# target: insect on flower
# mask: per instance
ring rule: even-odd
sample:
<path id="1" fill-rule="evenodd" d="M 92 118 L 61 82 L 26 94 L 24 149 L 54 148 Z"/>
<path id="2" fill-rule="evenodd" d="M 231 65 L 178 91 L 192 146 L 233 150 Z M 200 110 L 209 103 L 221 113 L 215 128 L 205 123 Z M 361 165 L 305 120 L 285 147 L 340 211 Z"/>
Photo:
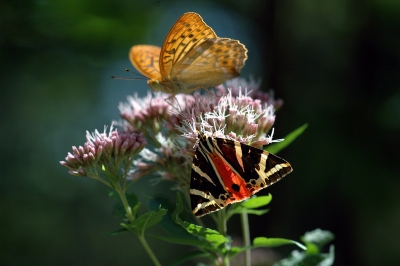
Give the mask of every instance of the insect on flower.
<path id="1" fill-rule="evenodd" d="M 149 45 L 135 45 L 130 50 L 129 57 L 131 62 L 138 71 L 150 79 L 147 83 L 153 91 L 160 91 L 171 94 L 190 93 L 195 90 L 203 88 L 205 89 L 219 85 L 229 79 L 239 76 L 247 58 L 247 50 L 245 46 L 238 41 L 227 38 L 219 38 L 212 29 L 203 20 L 198 13 L 189 12 L 182 15 L 172 27 L 168 33 L 161 48 L 157 46 Z"/>
<path id="2" fill-rule="evenodd" d="M 198 135 L 199 142 L 198 147 L 193 158 L 190 188 L 191 204 L 193 213 L 196 217 L 200 217 L 206 214 L 220 210 L 230 204 L 242 201 L 249 198 L 260 190 L 269 186 L 280 180 L 286 175 L 292 172 L 292 167 L 287 161 L 266 151 L 229 139 L 206 136 L 203 132 Z"/>

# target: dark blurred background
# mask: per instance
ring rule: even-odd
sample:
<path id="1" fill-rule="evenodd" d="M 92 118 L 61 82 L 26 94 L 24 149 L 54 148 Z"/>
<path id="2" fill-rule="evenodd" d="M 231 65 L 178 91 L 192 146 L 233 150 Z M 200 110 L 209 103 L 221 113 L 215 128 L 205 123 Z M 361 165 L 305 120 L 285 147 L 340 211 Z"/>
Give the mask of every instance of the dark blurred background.
<path id="1" fill-rule="evenodd" d="M 185 11 L 197 11 L 219 36 L 238 39 L 250 49 L 242 77 L 262 78 L 262 89 L 274 89 L 277 97 L 286 102 L 277 115 L 274 138 L 280 138 L 306 122 L 310 126 L 296 142 L 280 153 L 295 169 L 294 173 L 260 194 L 272 193 L 271 211 L 263 217 L 250 217 L 252 236 L 280 237 L 297 240 L 304 232 L 319 228 L 335 233 L 336 265 L 398 265 L 400 261 L 400 180 L 399 176 L 400 140 L 400 2 L 391 0 L 352 1 L 347 0 L 323 1 L 303 0 L 197 1 L 125 1 L 22 0 L 0 2 L 0 81 L 2 94 L 0 102 L 1 118 L 1 155 L 0 208 L 1 218 L 0 265 L 31 265 L 37 263 L 44 265 L 152 265 L 138 239 L 128 234 L 113 236 L 103 234 L 118 229 L 119 220 L 109 215 L 114 204 L 107 194 L 108 190 L 100 183 L 71 176 L 59 163 L 73 147 L 85 143 L 85 130 L 101 129 L 119 116 L 118 104 L 136 91 L 142 96 L 148 88 L 145 81 L 111 80 L 110 75 L 133 77 L 123 69 L 132 68 L 126 54 L 132 45 L 142 43 L 160 45 L 172 25 Z M 172 245 L 149 238 L 149 242 L 165 266 L 173 262 L 186 247 Z M 174 195 L 164 184 L 152 186 L 148 179 L 141 179 L 134 190 L 143 198 L 156 192 Z M 276 256 L 286 257 L 295 246 L 273 249 Z M 240 235 L 240 227 L 234 219 L 229 226 L 232 235 Z"/>

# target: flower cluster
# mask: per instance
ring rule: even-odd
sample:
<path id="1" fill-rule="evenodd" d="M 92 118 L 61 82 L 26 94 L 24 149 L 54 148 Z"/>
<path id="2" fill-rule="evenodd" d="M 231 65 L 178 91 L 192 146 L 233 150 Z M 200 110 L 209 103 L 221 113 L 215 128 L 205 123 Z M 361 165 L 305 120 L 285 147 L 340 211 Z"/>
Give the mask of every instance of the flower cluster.
<path id="1" fill-rule="evenodd" d="M 184 118 L 181 122 L 182 126 L 177 126 L 186 138 L 196 138 L 199 131 L 211 135 L 218 137 L 227 137 L 252 146 L 259 148 L 270 143 L 270 138 L 266 138 L 266 133 L 270 131 L 275 121 L 274 107 L 257 99 L 253 99 L 240 91 L 237 96 L 233 96 L 229 89 L 228 94 L 219 98 L 217 103 L 213 105 L 213 109 L 196 115 L 193 108 L 183 116 Z"/>
<path id="2" fill-rule="evenodd" d="M 187 200 L 192 199 L 189 190 L 193 156 L 199 143 L 199 136 L 222 138 L 236 141 L 259 148 L 277 140 L 272 140 L 276 109 L 282 106 L 283 101 L 274 99 L 272 93 L 264 93 L 259 90 L 260 83 L 252 79 L 248 82 L 240 78 L 236 78 L 205 93 L 196 92 L 190 95 L 184 94 L 171 95 L 163 93 L 149 93 L 142 99 L 136 94 L 128 97 L 128 101 L 119 105 L 121 119 L 113 123 L 108 131 L 106 126 L 103 133 L 96 131 L 92 133 L 87 132 L 85 145 L 77 147 L 73 146 L 72 150 L 61 164 L 68 169 L 71 175 L 90 178 L 101 182 L 113 190 L 113 195 L 119 194 L 120 202 L 117 209 L 123 206 L 125 223 L 121 223 L 121 227 L 138 235 L 143 245 L 148 246 L 145 240 L 143 221 L 149 222 L 149 227 L 159 222 L 162 216 L 167 215 L 167 210 L 160 207 L 143 214 L 139 210 L 140 204 L 135 195 L 125 193 L 131 184 L 144 176 L 157 175 L 156 181 L 164 180 L 173 181 L 174 188 L 181 191 Z M 226 223 L 230 216 L 224 212 L 220 215 L 214 216 L 221 237 L 226 234 Z M 177 205 L 178 215 L 182 210 L 181 193 L 177 193 Z M 228 259 L 227 255 L 222 252 L 217 254 L 219 261 Z M 156 265 L 160 265 L 150 249 L 146 248 Z M 208 191 L 203 191 L 193 190 L 206 198 Z M 250 246 L 250 238 L 244 235 L 246 246 Z M 247 250 L 246 263 L 250 266 L 250 254 Z M 222 244 L 218 244 L 212 252 L 218 252 Z M 119 126 L 119 130 L 113 129 L 114 123 Z M 248 227 L 248 223 L 244 218 L 243 225 Z M 189 223 L 180 224 L 185 228 Z M 210 204 L 218 204 L 216 200 Z M 210 198 L 215 196 L 208 193 Z"/>
<path id="3" fill-rule="evenodd" d="M 218 85 L 216 88 L 220 95 L 226 94 L 229 88 L 233 96 L 238 96 L 242 89 L 246 89 L 248 92 L 246 95 L 254 99 L 259 99 L 263 104 L 266 103 L 274 106 L 275 110 L 279 110 L 283 104 L 283 100 L 279 99 L 275 99 L 273 91 L 269 91 L 269 93 L 266 93 L 260 90 L 261 80 L 256 81 L 251 76 L 249 81 L 242 78 L 237 78 L 225 81 L 225 84 Z"/>
<path id="4" fill-rule="evenodd" d="M 128 97 L 128 101 L 119 105 L 122 120 L 115 122 L 123 130 L 117 131 L 111 127 L 109 133 L 96 131 L 92 134 L 87 133 L 87 142 L 82 146 L 72 148 L 73 150 L 61 164 L 69 169 L 70 174 L 78 176 L 87 176 L 94 179 L 98 179 L 99 172 L 105 170 L 111 173 L 116 179 L 121 176 L 119 172 L 122 166 L 129 179 L 136 180 L 143 176 L 153 173 L 158 175 L 163 180 L 169 180 L 176 181 L 177 188 L 183 189 L 189 187 L 192 156 L 193 156 L 197 138 L 200 132 L 210 136 L 232 139 L 259 148 L 272 142 L 272 136 L 267 135 L 271 130 L 275 120 L 275 110 L 282 105 L 282 100 L 275 101 L 272 94 L 261 92 L 259 88 L 260 82 L 256 82 L 251 78 L 249 82 L 244 79 L 236 78 L 223 85 L 217 86 L 215 90 L 202 94 L 198 92 L 191 95 L 179 94 L 173 97 L 164 93 L 149 93 L 145 98 L 140 98 L 136 95 Z M 147 142 L 151 143 L 152 149 L 145 148 Z M 140 156 L 135 158 L 140 151 Z"/>
<path id="5" fill-rule="evenodd" d="M 76 176 L 87 176 L 98 180 L 98 171 L 104 168 L 104 169 L 111 173 L 115 173 L 117 177 L 121 166 L 130 167 L 135 156 L 145 147 L 147 143 L 143 136 L 143 133 L 137 133 L 119 132 L 111 126 L 108 134 L 106 126 L 103 133 L 99 133 L 97 130 L 91 134 L 88 131 L 86 135 L 87 142 L 82 146 L 76 147 L 72 146 L 73 153 L 68 153 L 68 154 L 64 161 L 59 162 L 64 166 L 69 169 L 69 173 Z"/>
<path id="6" fill-rule="evenodd" d="M 142 100 L 136 96 L 128 98 L 128 102 L 120 105 L 121 116 L 123 120 L 117 122 L 126 131 L 135 131 L 141 129 L 145 131 L 146 136 L 155 147 L 154 151 L 144 149 L 139 160 L 134 161 L 135 168 L 131 173 L 130 178 L 135 180 L 151 173 L 155 173 L 163 179 L 176 181 L 177 187 L 182 189 L 189 186 L 189 181 L 192 157 L 199 132 L 212 136 L 233 139 L 259 148 L 272 142 L 272 137 L 266 134 L 271 130 L 275 120 L 275 105 L 282 105 L 282 101 L 275 101 L 270 94 L 261 92 L 258 87 L 260 85 L 252 80 L 249 83 L 243 79 L 237 78 L 232 81 L 229 89 L 221 85 L 216 90 L 203 94 L 197 92 L 192 95 L 180 94 L 172 98 L 168 94 L 158 93 L 153 96 L 149 95 Z M 260 99 L 254 99 L 249 95 L 259 95 Z M 251 88 L 248 92 L 247 87 Z"/>

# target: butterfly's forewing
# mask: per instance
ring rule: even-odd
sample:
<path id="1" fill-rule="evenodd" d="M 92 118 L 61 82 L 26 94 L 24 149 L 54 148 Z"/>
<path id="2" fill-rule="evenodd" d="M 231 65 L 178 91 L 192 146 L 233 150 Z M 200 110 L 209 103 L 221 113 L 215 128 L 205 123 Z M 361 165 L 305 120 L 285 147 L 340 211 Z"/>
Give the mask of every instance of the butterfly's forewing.
<path id="1" fill-rule="evenodd" d="M 207 88 L 216 86 L 224 82 L 229 79 L 239 76 L 241 70 L 247 58 L 247 50 L 244 45 L 238 41 L 227 38 L 215 38 L 211 39 L 208 39 L 191 50 L 178 62 L 174 64 L 170 74 L 172 78 L 180 81 L 185 90 L 190 91 L 201 88 Z"/>
<path id="2" fill-rule="evenodd" d="M 160 56 L 161 61 L 160 66 L 161 76 L 168 79 L 173 66 L 195 47 L 202 43 L 207 38 L 215 38 L 217 37 L 215 33 L 202 19 L 197 13 L 189 12 L 182 15 L 170 30 L 164 41 L 161 51 Z"/>
<path id="3" fill-rule="evenodd" d="M 161 78 L 160 70 L 159 59 L 161 48 L 157 46 L 149 45 L 136 45 L 131 48 L 129 55 L 130 61 L 139 72 L 147 77 L 151 79 L 160 80 Z"/>
<path id="4" fill-rule="evenodd" d="M 265 151 L 231 140 L 207 137 L 201 134 L 198 148 L 193 159 L 190 189 L 192 211 L 198 218 L 208 213 L 216 211 L 225 207 L 229 204 L 245 200 L 260 190 L 278 181 L 293 170 L 287 161 Z"/>

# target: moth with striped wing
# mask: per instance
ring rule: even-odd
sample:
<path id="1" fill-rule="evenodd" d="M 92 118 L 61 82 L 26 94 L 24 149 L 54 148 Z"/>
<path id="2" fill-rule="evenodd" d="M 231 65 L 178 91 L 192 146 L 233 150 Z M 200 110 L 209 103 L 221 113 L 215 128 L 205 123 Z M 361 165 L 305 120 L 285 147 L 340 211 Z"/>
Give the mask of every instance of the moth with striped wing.
<path id="1" fill-rule="evenodd" d="M 266 151 L 229 139 L 209 137 L 200 132 L 198 147 L 193 158 L 190 187 L 191 201 L 191 207 L 193 212 L 196 217 L 200 217 L 206 214 L 220 210 L 230 204 L 242 201 L 249 198 L 260 190 L 278 181 L 293 170 L 290 164 L 283 159 Z"/>

